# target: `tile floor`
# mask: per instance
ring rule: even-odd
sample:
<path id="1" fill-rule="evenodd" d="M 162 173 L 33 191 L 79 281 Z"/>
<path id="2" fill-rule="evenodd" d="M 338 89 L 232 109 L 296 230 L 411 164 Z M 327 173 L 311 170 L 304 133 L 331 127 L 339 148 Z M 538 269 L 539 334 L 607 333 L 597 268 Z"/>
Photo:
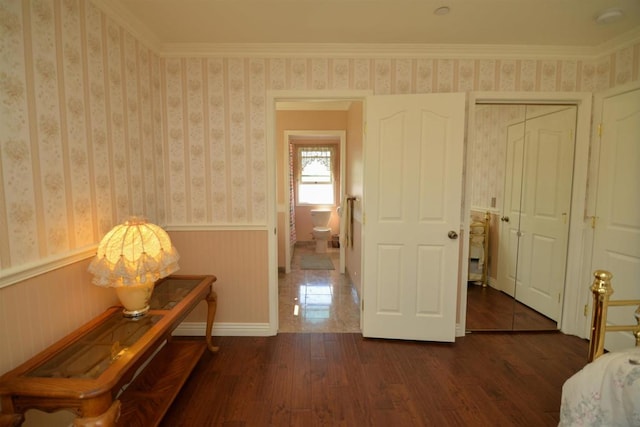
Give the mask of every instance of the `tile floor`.
<path id="1" fill-rule="evenodd" d="M 327 254 L 331 256 L 335 270 L 301 270 L 300 265 L 301 254 L 314 252 L 315 246 L 297 244 L 294 249 L 290 274 L 279 273 L 279 332 L 360 332 L 359 298 L 355 289 L 351 284 L 347 276 L 339 273 L 339 249 L 335 248 L 328 249 Z"/>

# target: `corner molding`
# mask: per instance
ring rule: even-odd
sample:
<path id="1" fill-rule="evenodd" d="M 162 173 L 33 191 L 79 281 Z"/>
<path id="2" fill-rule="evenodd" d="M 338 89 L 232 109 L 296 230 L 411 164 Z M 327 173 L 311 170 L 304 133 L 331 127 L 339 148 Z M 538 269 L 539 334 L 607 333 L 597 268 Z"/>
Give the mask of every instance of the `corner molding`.
<path id="1" fill-rule="evenodd" d="M 139 41 L 156 53 L 160 53 L 161 42 L 153 32 L 149 30 L 147 26 L 134 16 L 117 1 L 109 0 L 88 0 L 109 17 L 115 21 L 131 34 Z"/>
<path id="2" fill-rule="evenodd" d="M 598 57 L 599 56 L 604 55 L 614 52 L 612 51 L 623 49 L 631 46 L 637 43 L 640 43 L 640 28 L 636 28 L 618 37 L 611 39 L 606 42 L 601 44 L 596 47 Z"/>

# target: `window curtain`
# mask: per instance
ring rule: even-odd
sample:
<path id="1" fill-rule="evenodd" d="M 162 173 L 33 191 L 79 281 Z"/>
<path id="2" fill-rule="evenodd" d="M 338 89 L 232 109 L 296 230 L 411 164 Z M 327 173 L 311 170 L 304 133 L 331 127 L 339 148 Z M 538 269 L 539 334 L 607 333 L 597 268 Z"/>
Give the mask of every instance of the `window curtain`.
<path id="1" fill-rule="evenodd" d="M 294 159 L 293 155 L 294 153 L 294 145 L 290 143 L 289 146 L 289 180 L 290 204 L 289 211 L 290 233 L 290 244 L 292 248 L 297 240 L 296 232 L 295 213 L 295 188 L 294 165 L 293 163 Z"/>
<path id="2" fill-rule="evenodd" d="M 334 178 L 333 174 L 334 160 L 333 148 L 326 146 L 300 146 L 298 149 L 298 158 L 299 164 L 298 179 L 302 181 L 302 174 L 306 167 L 314 163 L 320 163 L 322 166 L 331 171 L 332 176 L 331 177 L 332 183 Z"/>

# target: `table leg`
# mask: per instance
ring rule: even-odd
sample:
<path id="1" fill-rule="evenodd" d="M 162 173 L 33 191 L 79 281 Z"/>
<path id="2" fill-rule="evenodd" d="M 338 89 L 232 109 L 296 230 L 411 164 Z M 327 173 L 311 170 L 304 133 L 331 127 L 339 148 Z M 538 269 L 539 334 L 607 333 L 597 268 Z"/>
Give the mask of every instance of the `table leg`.
<path id="1" fill-rule="evenodd" d="M 218 346 L 214 346 L 212 342 L 212 335 L 211 337 L 213 323 L 217 309 L 217 294 L 215 291 L 211 290 L 210 294 L 208 295 L 206 299 L 208 307 L 207 313 L 206 334 L 206 341 L 208 349 L 212 352 L 216 352 L 220 349 Z"/>
<path id="2" fill-rule="evenodd" d="M 24 418 L 23 414 L 0 414 L 0 426 L 5 427 L 15 427 L 20 426 L 24 422 Z"/>
<path id="3" fill-rule="evenodd" d="M 116 422 L 120 415 L 120 409 L 121 404 L 119 400 L 115 400 L 112 404 L 107 411 L 100 415 L 74 419 L 73 427 L 114 427 L 116 424 Z"/>

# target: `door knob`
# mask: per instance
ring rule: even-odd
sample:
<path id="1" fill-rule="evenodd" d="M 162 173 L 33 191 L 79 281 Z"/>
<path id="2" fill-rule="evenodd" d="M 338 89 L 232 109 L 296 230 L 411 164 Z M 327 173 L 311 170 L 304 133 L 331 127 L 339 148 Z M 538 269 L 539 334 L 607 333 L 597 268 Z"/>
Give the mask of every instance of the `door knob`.
<path id="1" fill-rule="evenodd" d="M 511 219 L 507 216 L 504 216 L 499 219 L 504 222 L 509 222 L 510 220 Z"/>
<path id="2" fill-rule="evenodd" d="M 454 240 L 458 238 L 458 233 L 452 230 L 448 232 L 448 237 L 453 240 Z"/>

